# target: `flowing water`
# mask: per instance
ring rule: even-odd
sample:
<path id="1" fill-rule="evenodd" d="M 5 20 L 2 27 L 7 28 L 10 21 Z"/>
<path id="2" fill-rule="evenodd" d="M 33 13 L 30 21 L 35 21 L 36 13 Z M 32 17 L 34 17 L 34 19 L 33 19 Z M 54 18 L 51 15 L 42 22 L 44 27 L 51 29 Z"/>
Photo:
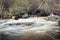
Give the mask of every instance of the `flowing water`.
<path id="1" fill-rule="evenodd" d="M 28 35 L 33 34 L 31 35 L 36 34 L 38 34 L 36 35 L 48 32 L 60 32 L 59 28 L 58 23 L 57 21 L 47 21 L 42 18 L 38 17 L 40 18 L 32 18 L 24 19 L 14 20 L 10 19 L 0 20 L 0 33 L 2 33 L 12 35 Z"/>

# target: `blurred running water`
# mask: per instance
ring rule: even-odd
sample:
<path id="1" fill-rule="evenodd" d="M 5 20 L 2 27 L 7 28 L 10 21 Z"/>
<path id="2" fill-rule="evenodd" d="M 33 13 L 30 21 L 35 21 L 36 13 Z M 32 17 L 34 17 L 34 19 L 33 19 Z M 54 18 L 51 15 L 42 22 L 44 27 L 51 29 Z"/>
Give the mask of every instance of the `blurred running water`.
<path id="1" fill-rule="evenodd" d="M 40 35 L 47 33 L 45 32 L 49 32 L 50 34 L 50 32 L 54 33 L 57 32 L 55 33 L 60 32 L 59 28 L 58 23 L 57 21 L 47 21 L 42 18 L 44 17 L 41 17 L 37 18 L 31 18 L 25 19 L 13 20 L 12 19 L 6 20 L 1 20 L 0 23 L 0 33 L 2 33 L 10 35 L 19 36 L 19 35 L 22 36 L 23 39 L 26 35 L 26 38 L 28 34 L 30 36 L 33 35 L 38 35 L 42 34 Z M 51 35 L 49 34 L 45 34 L 49 36 Z M 54 39 L 54 38 L 53 37 L 53 39 Z"/>

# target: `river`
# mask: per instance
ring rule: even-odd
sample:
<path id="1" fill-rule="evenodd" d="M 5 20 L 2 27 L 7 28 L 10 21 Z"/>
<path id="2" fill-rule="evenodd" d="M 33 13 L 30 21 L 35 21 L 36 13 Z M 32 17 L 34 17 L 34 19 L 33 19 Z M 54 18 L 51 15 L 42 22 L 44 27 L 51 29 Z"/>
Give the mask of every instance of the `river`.
<path id="1" fill-rule="evenodd" d="M 58 22 L 56 21 L 47 21 L 42 18 L 44 17 L 40 17 L 36 18 L 32 18 L 22 19 L 15 20 L 11 19 L 0 20 L 0 33 L 2 33 L 11 35 L 16 36 L 20 36 L 25 37 L 25 36 L 28 37 L 25 35 L 38 35 L 43 34 L 48 32 L 52 32 L 55 33 L 60 32 Z M 53 37 L 53 39 L 54 39 L 54 38 Z M 23 36 L 23 35 L 24 35 L 24 36 Z"/>

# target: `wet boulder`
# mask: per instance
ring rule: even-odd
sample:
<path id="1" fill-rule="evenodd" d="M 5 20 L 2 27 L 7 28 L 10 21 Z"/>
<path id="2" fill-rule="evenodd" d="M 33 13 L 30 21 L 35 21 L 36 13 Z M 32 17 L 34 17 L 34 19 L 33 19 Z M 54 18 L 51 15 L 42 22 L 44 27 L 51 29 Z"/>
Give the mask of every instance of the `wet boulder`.
<path id="1" fill-rule="evenodd" d="M 25 14 L 22 12 L 16 12 L 12 17 L 12 19 L 18 20 L 19 18 L 23 18 L 21 17 Z"/>

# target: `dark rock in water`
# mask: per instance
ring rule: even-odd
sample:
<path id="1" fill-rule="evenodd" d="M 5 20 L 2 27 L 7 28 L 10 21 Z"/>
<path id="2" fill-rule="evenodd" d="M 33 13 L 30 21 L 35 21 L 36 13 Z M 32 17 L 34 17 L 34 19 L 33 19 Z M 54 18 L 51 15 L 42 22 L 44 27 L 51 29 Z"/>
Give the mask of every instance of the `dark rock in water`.
<path id="1" fill-rule="evenodd" d="M 37 15 L 35 16 L 40 17 L 43 16 L 41 17 L 48 16 L 50 15 L 50 13 L 45 11 L 45 10 L 36 9 L 32 10 L 34 9 L 30 10 L 29 15 Z M 35 12 L 35 10 L 36 10 L 36 11 Z"/>
<path id="2" fill-rule="evenodd" d="M 28 13 L 24 12 L 19 12 L 15 14 L 12 16 L 12 19 L 18 20 L 20 18 L 29 18 L 28 15 Z M 27 15 L 26 16 L 26 14 L 27 14 Z"/>
<path id="3" fill-rule="evenodd" d="M 14 24 L 5 24 L 10 26 L 17 25 L 21 25 L 21 23 L 18 23 Z"/>
<path id="4" fill-rule="evenodd" d="M 30 22 L 28 23 L 16 23 L 4 24 L 7 25 L 12 26 L 17 25 L 21 25 L 30 26 L 34 24 L 35 23 Z"/>
<path id="5" fill-rule="evenodd" d="M 12 19 L 18 20 L 20 17 L 21 19 L 24 14 L 23 12 L 19 12 L 15 13 L 12 17 Z"/>

